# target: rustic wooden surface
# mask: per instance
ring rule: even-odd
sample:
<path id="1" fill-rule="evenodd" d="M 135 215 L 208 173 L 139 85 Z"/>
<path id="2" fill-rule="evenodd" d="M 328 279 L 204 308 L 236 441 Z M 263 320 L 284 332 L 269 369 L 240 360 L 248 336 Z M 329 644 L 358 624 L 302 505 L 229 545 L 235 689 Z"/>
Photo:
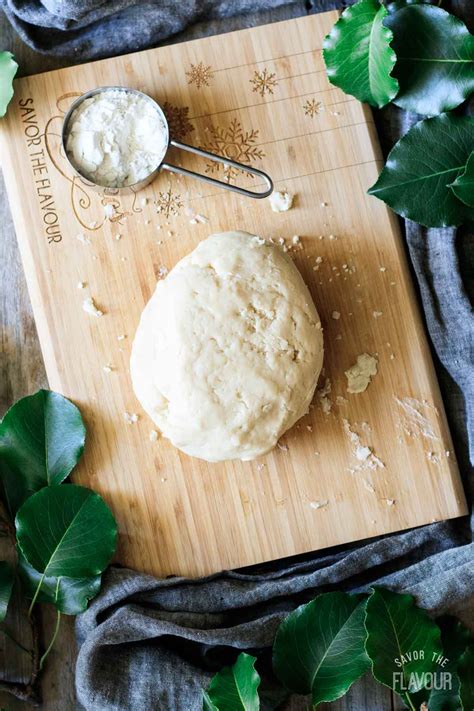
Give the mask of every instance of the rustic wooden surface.
<path id="1" fill-rule="evenodd" d="M 380 155 L 371 113 L 365 107 L 328 83 L 321 55 L 322 40 L 338 16 L 331 12 L 180 44 L 18 80 L 14 100 L 0 128 L 10 199 L 50 385 L 78 403 L 89 426 L 88 445 L 73 480 L 95 488 L 111 505 L 119 523 L 119 562 L 157 575 L 199 575 L 275 559 L 462 515 L 466 508 L 442 404 L 399 233 L 398 223 L 383 203 L 365 194 L 380 170 Z M 333 386 L 325 401 L 316 397 L 313 409 L 281 440 L 281 447 L 253 462 L 208 463 L 183 455 L 163 438 L 151 443 L 148 432 L 154 427 L 135 399 L 129 376 L 129 352 L 139 316 L 154 288 L 162 265 L 170 268 L 208 234 L 238 227 L 275 239 L 301 235 L 301 248 L 290 251 L 315 299 L 325 332 L 325 376 Z M 294 208 L 285 214 L 274 214 L 268 205 L 164 172 L 137 196 L 109 197 L 90 191 L 76 181 L 59 150 L 63 115 L 74 96 L 94 86 L 124 84 L 143 90 L 167 106 L 178 138 L 244 159 L 269 171 L 278 189 L 286 187 L 297 194 Z M 363 351 L 378 355 L 378 372 L 365 393 L 348 395 L 344 373 Z M 345 424 L 349 424 L 381 460 L 358 461 Z M 409 400 L 427 420 L 425 426 L 406 419 L 395 399 Z M 92 295 L 106 314 L 99 319 L 86 315 L 81 308 L 84 297 Z M 49 243 L 43 217 L 47 214 L 60 225 L 61 241 Z M 46 213 L 37 181 L 47 179 L 54 206 Z M 190 225 L 190 209 L 207 216 L 211 223 Z M 140 413 L 134 426 L 124 420 L 124 411 Z M 322 405 L 330 399 L 333 407 L 329 415 Z M 194 158 L 193 168 L 205 165 Z M 91 241 L 85 246 L 76 235 Z"/>
<path id="2" fill-rule="evenodd" d="M 0 283 L 0 319 L 1 356 L 0 365 L 0 417 L 16 399 L 47 385 L 47 381 L 28 294 L 3 181 L 0 174 Z M 61 631 L 54 649 L 49 658 L 42 685 L 44 702 L 42 708 L 46 711 L 75 711 L 73 671 L 75 659 L 74 627 L 73 619 L 64 617 L 61 626 Z M 392 697 L 389 690 L 365 678 L 356 684 L 343 699 L 325 707 L 334 711 L 396 711 L 403 708 L 397 699 Z M 22 74 L 26 75 L 69 64 L 67 61 L 47 58 L 28 49 L 14 34 L 1 11 L 0 14 L 0 35 L 2 47 L 12 50 L 19 61 Z M 8 655 L 10 668 L 26 671 L 23 658 L 10 647 L 6 648 L 4 641 L 0 636 L 0 679 L 4 674 L 6 664 L 5 651 Z M 0 706 L 12 711 L 22 711 L 33 706 L 17 702 L 9 694 L 0 693 Z M 43 606 L 42 611 L 43 640 L 47 641 L 51 636 L 54 618 L 51 610 Z"/>

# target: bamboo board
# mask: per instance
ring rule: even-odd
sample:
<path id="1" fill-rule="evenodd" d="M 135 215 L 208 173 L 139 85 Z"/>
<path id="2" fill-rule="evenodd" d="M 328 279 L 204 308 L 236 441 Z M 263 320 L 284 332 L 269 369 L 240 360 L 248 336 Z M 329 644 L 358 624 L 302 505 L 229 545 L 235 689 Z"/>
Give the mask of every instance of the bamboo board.
<path id="1" fill-rule="evenodd" d="M 323 38 L 338 16 L 328 13 L 124 56 L 18 80 L 7 118 L 1 122 L 2 163 L 50 385 L 79 404 L 88 425 L 87 451 L 73 479 L 100 492 L 111 505 L 120 525 L 118 560 L 125 565 L 159 575 L 177 574 L 194 576 L 270 560 L 463 515 L 466 507 L 440 396 L 396 221 L 383 204 L 365 193 L 380 171 L 381 159 L 370 110 L 327 83 L 320 51 Z M 275 451 L 255 462 L 210 464 L 185 456 L 164 440 L 149 441 L 153 426 L 135 400 L 129 377 L 129 352 L 139 316 L 159 277 L 210 233 L 238 228 L 275 239 L 284 238 L 313 295 L 323 322 L 325 337 L 325 371 L 310 413 L 285 436 Z M 296 195 L 294 207 L 287 213 L 273 214 L 268 203 L 251 200 L 164 172 L 138 195 L 118 199 L 92 192 L 73 177 L 58 147 L 63 115 L 76 95 L 100 85 L 125 85 L 147 92 L 165 107 L 173 136 L 269 171 L 278 189 L 286 188 Z M 378 373 L 364 393 L 348 395 L 344 373 L 364 351 L 378 356 Z M 105 314 L 98 319 L 83 312 L 82 300 L 91 294 Z M 370 447 L 373 453 L 366 460 L 357 458 L 357 445 Z M 248 176 L 231 175 L 226 177 L 256 187 Z M 123 413 L 138 413 L 138 423 L 127 424 Z M 207 216 L 209 223 L 191 224 L 196 213 Z M 293 234 L 301 237 L 301 248 L 291 246 Z M 192 167 L 207 168 L 192 157 Z"/>

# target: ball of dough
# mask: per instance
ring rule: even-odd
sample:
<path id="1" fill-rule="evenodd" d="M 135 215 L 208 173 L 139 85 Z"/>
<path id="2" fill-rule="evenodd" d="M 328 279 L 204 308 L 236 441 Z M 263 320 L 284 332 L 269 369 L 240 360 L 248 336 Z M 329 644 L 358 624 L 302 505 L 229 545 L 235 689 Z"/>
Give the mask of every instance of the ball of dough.
<path id="1" fill-rule="evenodd" d="M 292 260 L 277 246 L 247 232 L 227 232 L 212 235 L 178 263 L 158 285 L 142 314 L 132 348 L 131 371 L 134 390 L 143 407 L 164 435 L 183 452 L 212 462 L 231 459 L 251 460 L 270 451 L 284 433 L 307 412 L 315 390 L 323 359 L 323 338 L 319 317 L 309 292 Z"/>

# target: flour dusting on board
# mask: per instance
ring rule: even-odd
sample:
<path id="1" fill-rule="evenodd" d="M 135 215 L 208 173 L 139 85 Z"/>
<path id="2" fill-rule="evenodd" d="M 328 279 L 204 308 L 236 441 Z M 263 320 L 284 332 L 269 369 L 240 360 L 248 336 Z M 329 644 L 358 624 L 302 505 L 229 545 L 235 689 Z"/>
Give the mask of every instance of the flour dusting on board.
<path id="1" fill-rule="evenodd" d="M 401 413 L 399 423 L 401 428 L 406 435 L 412 438 L 421 436 L 426 439 L 433 440 L 438 440 L 428 416 L 430 410 L 437 414 L 437 409 L 435 408 L 426 401 L 422 401 L 409 397 L 400 398 L 395 396 L 395 400 L 400 409 Z"/>

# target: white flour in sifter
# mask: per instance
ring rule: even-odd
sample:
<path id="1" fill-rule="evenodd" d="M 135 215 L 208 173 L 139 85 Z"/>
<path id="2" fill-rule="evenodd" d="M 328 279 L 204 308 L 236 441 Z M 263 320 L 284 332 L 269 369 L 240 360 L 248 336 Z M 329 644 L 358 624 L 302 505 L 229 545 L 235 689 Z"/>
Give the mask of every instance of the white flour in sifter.
<path id="1" fill-rule="evenodd" d="M 120 187 L 134 184 L 145 178 L 156 169 L 163 159 L 167 146 L 168 135 L 166 126 L 151 100 L 138 94 L 114 89 L 101 92 L 83 101 L 72 114 L 69 121 L 66 148 L 69 158 L 80 174 L 98 185 L 109 187 Z"/>

